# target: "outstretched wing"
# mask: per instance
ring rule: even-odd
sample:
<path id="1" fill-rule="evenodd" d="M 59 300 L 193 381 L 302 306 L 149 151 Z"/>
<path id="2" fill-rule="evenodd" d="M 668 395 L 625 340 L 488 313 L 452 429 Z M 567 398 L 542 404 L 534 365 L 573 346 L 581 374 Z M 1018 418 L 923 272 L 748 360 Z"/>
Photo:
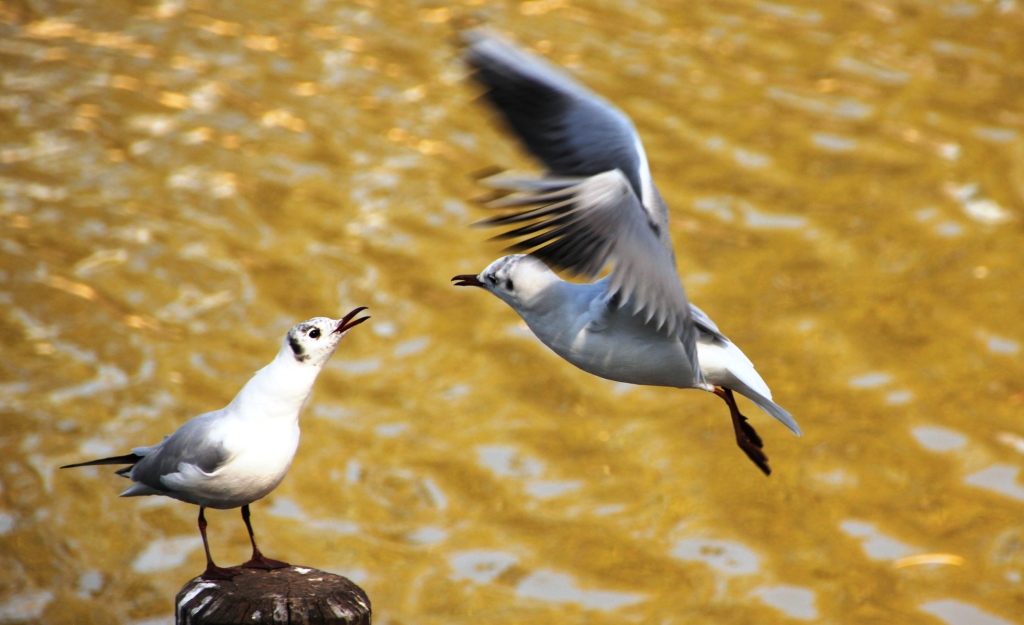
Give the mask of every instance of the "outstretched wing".
<path id="1" fill-rule="evenodd" d="M 462 33 L 469 46 L 464 54 L 468 64 L 475 69 L 474 78 L 486 88 L 486 97 L 498 110 L 531 152 L 540 159 L 554 176 L 590 176 L 617 169 L 623 173 L 652 223 L 664 230 L 668 221 L 665 208 L 652 183 L 646 156 L 639 137 L 630 119 L 620 110 L 541 57 L 521 49 L 487 29 L 475 29 Z"/>

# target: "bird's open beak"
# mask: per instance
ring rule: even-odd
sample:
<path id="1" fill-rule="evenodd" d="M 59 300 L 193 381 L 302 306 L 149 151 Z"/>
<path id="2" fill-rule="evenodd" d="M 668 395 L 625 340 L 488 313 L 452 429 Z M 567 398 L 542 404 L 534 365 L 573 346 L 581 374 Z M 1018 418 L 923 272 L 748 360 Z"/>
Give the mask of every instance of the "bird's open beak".
<path id="1" fill-rule="evenodd" d="M 359 307 L 346 314 L 340 321 L 333 333 L 341 333 L 346 332 L 357 325 L 369 319 L 369 316 L 363 317 L 353 320 L 360 312 L 367 309 L 364 305 L 363 307 Z"/>
<path id="2" fill-rule="evenodd" d="M 462 275 L 453 276 L 452 281 L 455 282 L 455 286 L 466 286 L 483 287 L 484 285 L 479 279 L 477 275 L 467 274 Z"/>

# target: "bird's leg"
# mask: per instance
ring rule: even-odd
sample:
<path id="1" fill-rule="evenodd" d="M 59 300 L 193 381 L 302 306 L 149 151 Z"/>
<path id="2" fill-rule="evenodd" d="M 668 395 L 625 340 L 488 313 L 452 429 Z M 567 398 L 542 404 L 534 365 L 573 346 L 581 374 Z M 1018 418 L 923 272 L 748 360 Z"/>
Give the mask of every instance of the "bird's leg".
<path id="1" fill-rule="evenodd" d="M 769 476 L 771 472 L 766 454 L 762 450 L 763 442 L 752 426 L 748 422 L 746 417 L 739 412 L 732 390 L 715 387 L 714 393 L 723 399 L 729 407 L 734 428 L 737 444 L 757 467 Z"/>
<path id="2" fill-rule="evenodd" d="M 270 570 L 289 567 L 288 563 L 267 558 L 262 554 L 257 546 L 250 520 L 250 511 L 248 505 L 243 505 L 241 509 L 242 517 L 246 525 L 249 535 L 253 550 L 251 559 L 242 565 L 245 568 L 253 568 L 257 569 Z"/>
<path id="3" fill-rule="evenodd" d="M 227 568 L 218 567 L 214 563 L 211 556 L 206 532 L 207 526 L 207 522 L 204 515 L 205 507 L 200 505 L 198 521 L 198 525 L 202 538 L 206 555 L 207 565 L 206 569 L 200 577 L 204 580 L 225 580 L 230 581 L 241 572 L 237 567 Z"/>

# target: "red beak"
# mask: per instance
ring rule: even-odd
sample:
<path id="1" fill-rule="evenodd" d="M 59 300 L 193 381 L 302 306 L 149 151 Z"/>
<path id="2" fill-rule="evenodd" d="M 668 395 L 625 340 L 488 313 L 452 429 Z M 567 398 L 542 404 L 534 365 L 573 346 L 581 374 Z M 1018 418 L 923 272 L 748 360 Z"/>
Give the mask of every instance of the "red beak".
<path id="1" fill-rule="evenodd" d="M 360 312 L 367 309 L 364 305 L 363 307 L 359 307 L 346 314 L 340 321 L 333 333 L 339 333 L 346 332 L 357 325 L 369 319 L 369 316 L 363 317 L 353 320 Z"/>
<path id="2" fill-rule="evenodd" d="M 479 279 L 477 275 L 467 274 L 457 275 L 451 279 L 455 282 L 455 286 L 466 286 L 483 287 L 484 285 Z"/>

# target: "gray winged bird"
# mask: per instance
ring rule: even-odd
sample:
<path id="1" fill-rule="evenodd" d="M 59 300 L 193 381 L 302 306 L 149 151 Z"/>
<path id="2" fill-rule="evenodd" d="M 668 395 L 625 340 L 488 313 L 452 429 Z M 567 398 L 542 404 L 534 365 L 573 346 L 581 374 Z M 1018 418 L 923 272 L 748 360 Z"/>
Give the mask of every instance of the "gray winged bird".
<path id="1" fill-rule="evenodd" d="M 130 465 L 115 472 L 133 482 L 120 496 L 125 497 L 161 495 L 200 506 L 198 523 L 208 563 L 202 577 L 208 580 L 231 580 L 240 569 L 217 567 L 211 557 L 206 532 L 205 508 L 230 509 L 239 507 L 252 544 L 252 557 L 243 567 L 269 570 L 290 565 L 264 557 L 257 546 L 250 521 L 249 504 L 266 496 L 280 484 L 292 463 L 299 441 L 299 413 L 318 375 L 348 331 L 370 317 L 355 318 L 366 307 L 359 307 L 338 320 L 319 317 L 298 324 L 289 331 L 277 356 L 270 364 L 258 371 L 225 408 L 194 417 L 154 446 L 133 448 L 130 454 L 69 465 L 60 468 L 114 464 Z"/>
<path id="2" fill-rule="evenodd" d="M 513 227 L 495 238 L 516 240 L 509 251 L 531 253 L 501 257 L 479 274 L 455 276 L 456 285 L 483 287 L 510 305 L 544 344 L 575 366 L 600 377 L 627 383 L 702 389 L 718 395 L 728 404 L 738 445 L 765 474 L 771 473 L 761 440 L 739 410 L 732 392 L 744 395 L 799 436 L 800 430 L 790 414 L 771 400 L 771 392 L 749 360 L 700 309 L 689 303 L 678 274 L 669 232 L 667 208 L 652 180 L 642 143 L 628 116 L 541 57 L 520 49 L 484 28 L 463 32 L 467 47 L 464 56 L 486 96 L 529 150 L 547 169 L 546 176 L 532 177 L 502 174 L 482 180 L 501 195 L 488 205 L 507 211 L 480 224 Z M 610 264 L 610 275 L 587 285 L 562 281 L 551 268 L 594 279 Z"/>

